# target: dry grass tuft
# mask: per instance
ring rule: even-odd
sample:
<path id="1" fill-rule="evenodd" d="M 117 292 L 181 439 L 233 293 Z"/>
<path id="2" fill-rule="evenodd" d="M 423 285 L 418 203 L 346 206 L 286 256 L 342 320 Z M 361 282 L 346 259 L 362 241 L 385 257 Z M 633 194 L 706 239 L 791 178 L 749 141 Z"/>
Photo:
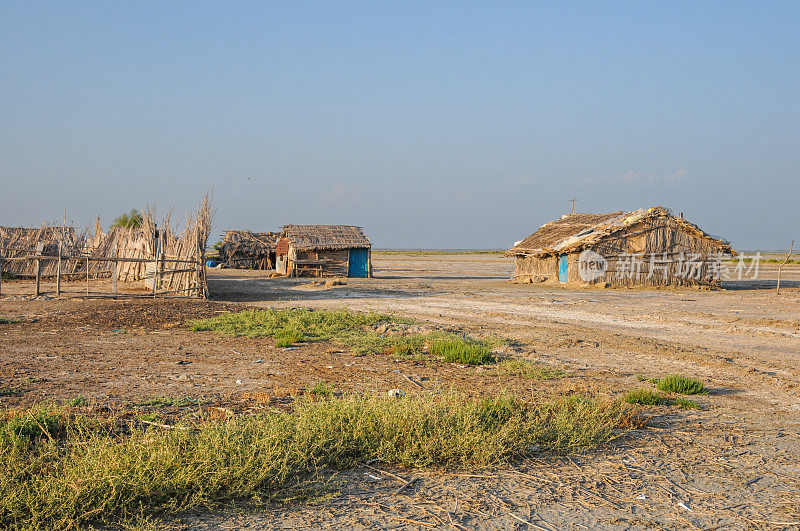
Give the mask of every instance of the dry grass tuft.
<path id="1" fill-rule="evenodd" d="M 407 467 L 486 467 L 509 461 L 536 449 L 566 453 L 607 443 L 621 426 L 631 425 L 632 409 L 622 402 L 576 395 L 547 402 L 527 403 L 511 396 L 477 399 L 453 392 L 397 398 L 354 395 L 324 400 L 299 399 L 293 412 L 269 410 L 258 416 L 237 416 L 216 420 L 186 421 L 172 429 L 144 425 L 129 419 L 127 424 L 104 423 L 72 409 L 44 406 L 6 411 L 0 421 L 0 527 L 11 529 L 60 529 L 114 525 L 132 516 L 143 517 L 156 513 L 165 514 L 231 500 L 265 501 L 298 478 L 313 478 L 319 470 L 350 467 L 371 460 Z"/>

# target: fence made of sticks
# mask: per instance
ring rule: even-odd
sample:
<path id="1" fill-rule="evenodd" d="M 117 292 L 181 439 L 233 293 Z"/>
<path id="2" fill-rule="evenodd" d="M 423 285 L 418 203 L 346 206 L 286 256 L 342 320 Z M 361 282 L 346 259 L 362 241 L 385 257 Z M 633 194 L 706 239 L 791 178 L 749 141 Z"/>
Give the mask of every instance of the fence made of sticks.
<path id="1" fill-rule="evenodd" d="M 55 295 L 78 294 L 88 297 L 141 297 L 176 296 L 207 298 L 205 259 L 205 249 L 210 231 L 212 215 L 210 197 L 206 195 L 198 208 L 189 215 L 184 232 L 176 233 L 172 228 L 169 214 L 158 225 L 153 210 L 145 209 L 139 227 L 113 227 L 104 233 L 98 222 L 91 237 L 86 230 L 81 234 L 64 223 L 61 227 L 53 226 L 30 229 L 0 227 L 0 296 L 2 292 L 3 273 L 11 277 L 35 279 L 33 292 L 36 296 L 48 294 L 42 287 L 43 279 L 55 280 Z M 142 281 L 144 285 L 134 293 L 120 290 L 119 283 L 128 283 Z M 86 281 L 77 288 L 73 281 Z"/>

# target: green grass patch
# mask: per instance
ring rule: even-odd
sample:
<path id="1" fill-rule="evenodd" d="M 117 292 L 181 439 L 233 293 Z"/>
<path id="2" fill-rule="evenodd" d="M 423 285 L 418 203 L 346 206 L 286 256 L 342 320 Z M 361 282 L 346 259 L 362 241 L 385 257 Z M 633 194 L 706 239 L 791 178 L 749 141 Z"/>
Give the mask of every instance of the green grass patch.
<path id="1" fill-rule="evenodd" d="M 313 386 L 308 389 L 308 394 L 318 397 L 328 397 L 332 396 L 333 392 L 333 388 L 325 382 L 316 382 Z"/>
<path id="2" fill-rule="evenodd" d="M 550 367 L 529 360 L 519 359 L 508 359 L 500 362 L 497 367 L 497 370 L 500 375 L 521 377 L 531 379 L 554 379 L 568 376 L 568 373 L 560 369 Z"/>
<path id="3" fill-rule="evenodd" d="M 496 360 L 489 346 L 482 342 L 461 338 L 435 340 L 431 343 L 428 350 L 432 356 L 440 357 L 443 361 L 451 363 L 458 363 L 466 365 L 482 365 L 492 363 Z"/>
<path id="4" fill-rule="evenodd" d="M 304 336 L 303 333 L 295 330 L 284 330 L 276 334 L 276 347 L 283 348 L 289 347 L 295 344 L 304 340 Z"/>
<path id="5" fill-rule="evenodd" d="M 253 310 L 224 314 L 213 318 L 198 320 L 191 323 L 191 329 L 195 331 L 215 331 L 229 336 L 254 338 L 265 337 L 276 338 L 289 331 L 302 333 L 308 341 L 342 340 L 365 334 L 367 327 L 372 327 L 382 322 L 403 322 L 391 316 L 375 313 L 360 313 L 343 310 L 334 311 L 303 309 L 269 309 L 265 310 Z"/>
<path id="6" fill-rule="evenodd" d="M 640 388 L 626 392 L 623 396 L 624 401 L 631 404 L 646 405 L 665 405 L 669 403 L 669 398 L 662 394 L 649 389 L 644 389 Z"/>
<path id="7" fill-rule="evenodd" d="M 701 409 L 700 404 L 692 400 L 687 399 L 682 397 L 679 397 L 674 400 L 674 405 L 675 405 L 682 409 Z"/>
<path id="8" fill-rule="evenodd" d="M 67 405 L 71 407 L 80 407 L 88 405 L 88 400 L 81 395 L 77 396 L 72 398 L 67 401 Z"/>
<path id="9" fill-rule="evenodd" d="M 160 413 L 156 412 L 153 412 L 144 414 L 138 416 L 139 419 L 144 421 L 155 422 L 159 421 L 162 419 L 162 415 Z"/>
<path id="10" fill-rule="evenodd" d="M 380 396 L 349 396 L 327 400 L 298 400 L 293 411 L 272 410 L 256 416 L 237 416 L 222 420 L 206 420 L 182 425 L 190 429 L 163 429 L 131 421 L 124 429 L 67 411 L 42 407 L 5 412 L 0 420 L 0 527 L 7 529 L 61 529 L 116 524 L 133 516 L 162 515 L 234 500 L 260 504 L 299 478 L 311 478 L 319 470 L 348 468 L 370 460 L 407 468 L 438 467 L 486 467 L 508 462 L 535 450 L 568 453 L 604 444 L 629 425 L 635 412 L 623 402 L 577 395 L 545 402 L 529 403 L 510 396 L 477 399 L 453 392 L 392 399 Z"/>
<path id="11" fill-rule="evenodd" d="M 665 392 L 688 395 L 706 394 L 707 391 L 702 381 L 698 379 L 684 376 L 679 374 L 671 374 L 660 379 L 655 382 L 657 389 Z"/>
<path id="12" fill-rule="evenodd" d="M 302 309 L 269 309 L 265 310 L 250 310 L 222 315 L 212 318 L 195 321 L 190 325 L 193 331 L 213 331 L 230 336 L 254 338 L 263 337 L 274 337 L 278 347 L 288 347 L 299 341 L 331 341 L 343 344 L 357 354 L 386 353 L 403 359 L 436 360 L 473 365 L 479 365 L 494 362 L 491 346 L 502 341 L 495 337 L 484 341 L 468 338 L 458 334 L 442 332 L 434 332 L 422 334 L 400 335 L 381 334 L 376 331 L 376 326 L 383 323 L 411 324 L 412 321 L 384 314 Z M 502 340 L 504 344 L 509 344 L 509 340 Z"/>

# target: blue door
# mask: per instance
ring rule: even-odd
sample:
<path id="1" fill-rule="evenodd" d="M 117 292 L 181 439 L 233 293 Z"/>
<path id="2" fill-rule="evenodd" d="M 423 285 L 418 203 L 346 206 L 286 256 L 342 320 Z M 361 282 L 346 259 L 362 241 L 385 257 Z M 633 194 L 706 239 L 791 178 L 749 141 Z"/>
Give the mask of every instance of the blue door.
<path id="1" fill-rule="evenodd" d="M 361 248 L 362 249 L 350 249 L 349 254 L 349 258 L 348 277 L 369 277 L 369 263 L 368 258 L 369 250 Z"/>
<path id="2" fill-rule="evenodd" d="M 568 257 L 565 253 L 559 257 L 559 281 L 564 283 L 568 282 Z"/>

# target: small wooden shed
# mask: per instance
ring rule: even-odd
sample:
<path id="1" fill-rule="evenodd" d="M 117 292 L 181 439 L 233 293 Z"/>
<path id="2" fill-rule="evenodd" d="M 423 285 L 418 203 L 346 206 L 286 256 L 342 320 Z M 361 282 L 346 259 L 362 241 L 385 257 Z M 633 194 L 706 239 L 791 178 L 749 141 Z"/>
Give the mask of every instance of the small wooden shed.
<path id="1" fill-rule="evenodd" d="M 533 234 L 515 244 L 506 254 L 515 258 L 515 279 L 520 282 L 542 282 L 615 285 L 718 285 L 725 258 L 736 255 L 730 243 L 705 232 L 681 216 L 675 217 L 669 209 L 659 206 L 630 212 L 621 211 L 603 214 L 571 214 L 546 224 Z"/>
<path id="2" fill-rule="evenodd" d="M 364 234 L 361 227 L 340 225 L 288 225 L 284 227 L 276 246 L 276 268 L 279 273 L 294 277 L 304 276 L 321 277 L 372 277 L 371 244 Z"/>
<path id="3" fill-rule="evenodd" d="M 275 252 L 277 239 L 281 236 L 279 232 L 258 232 L 230 230 L 224 232 L 224 238 L 219 249 L 219 261 L 232 268 L 266 270 L 274 269 L 276 256 Z"/>

